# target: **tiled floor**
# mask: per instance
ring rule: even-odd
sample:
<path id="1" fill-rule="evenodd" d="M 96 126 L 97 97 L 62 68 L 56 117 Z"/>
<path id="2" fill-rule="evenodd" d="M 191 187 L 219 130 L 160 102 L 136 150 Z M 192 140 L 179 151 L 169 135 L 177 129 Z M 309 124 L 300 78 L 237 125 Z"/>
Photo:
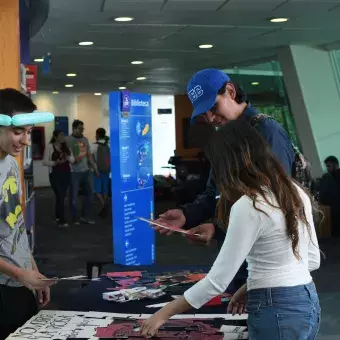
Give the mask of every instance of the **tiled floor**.
<path id="1" fill-rule="evenodd" d="M 66 230 L 58 229 L 52 221 L 53 213 L 53 197 L 49 189 L 37 191 L 36 214 L 36 242 L 41 271 L 49 275 L 71 275 L 84 274 L 86 261 L 95 259 L 103 261 L 112 259 L 112 224 L 110 218 L 104 221 L 98 218 L 96 225 L 88 225 L 73 227 Z M 323 311 L 322 318 L 322 325 L 318 339 L 323 340 L 340 340 L 340 313 L 336 311 L 340 305 L 340 241 L 328 241 L 320 245 L 328 257 L 323 262 L 322 267 L 314 276 L 320 295 L 321 306 Z M 198 265 L 208 265 L 212 263 L 216 255 L 216 248 L 212 247 L 206 248 L 189 245 L 182 236 L 173 236 L 169 237 L 158 235 L 156 248 L 157 263 L 165 265 Z M 56 307 L 59 301 L 72 286 L 63 284 L 53 287 L 51 308 Z M 156 205 L 156 209 L 160 212 L 170 205 L 165 203 Z M 94 202 L 93 208 L 94 212 L 99 209 Z"/>

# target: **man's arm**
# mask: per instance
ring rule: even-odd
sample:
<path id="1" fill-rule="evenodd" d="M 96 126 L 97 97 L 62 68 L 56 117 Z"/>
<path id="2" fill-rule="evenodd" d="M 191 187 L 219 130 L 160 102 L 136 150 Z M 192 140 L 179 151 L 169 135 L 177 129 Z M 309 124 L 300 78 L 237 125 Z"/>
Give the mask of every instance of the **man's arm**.
<path id="1" fill-rule="evenodd" d="M 184 214 L 186 218 L 186 222 L 185 229 L 189 229 L 199 225 L 209 219 L 214 217 L 216 208 L 216 201 L 217 189 L 214 181 L 212 175 L 212 170 L 210 173 L 205 192 L 198 196 L 193 203 L 188 203 L 182 207 Z"/>
<path id="2" fill-rule="evenodd" d="M 35 261 L 32 254 L 31 255 L 31 260 L 32 266 L 32 270 L 39 272 L 39 270 Z"/>
<path id="3" fill-rule="evenodd" d="M 88 161 L 91 167 L 95 172 L 98 176 L 99 172 L 98 174 L 98 168 L 93 156 L 91 147 L 87 139 L 87 155 Z"/>

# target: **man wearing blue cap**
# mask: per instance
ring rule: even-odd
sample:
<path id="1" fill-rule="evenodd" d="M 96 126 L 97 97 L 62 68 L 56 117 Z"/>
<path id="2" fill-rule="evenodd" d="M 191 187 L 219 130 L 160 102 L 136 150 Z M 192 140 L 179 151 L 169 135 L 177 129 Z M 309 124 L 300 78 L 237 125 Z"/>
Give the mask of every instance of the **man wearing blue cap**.
<path id="1" fill-rule="evenodd" d="M 195 74 L 190 80 L 187 87 L 187 94 L 194 108 L 191 119 L 191 123 L 210 123 L 217 127 L 226 124 L 230 121 L 240 119 L 248 120 L 251 124 L 253 118 L 258 116 L 260 112 L 247 101 L 245 93 L 236 85 L 234 85 L 228 75 L 221 71 L 216 69 L 204 69 Z M 197 233 L 201 235 L 201 240 L 205 243 L 209 243 L 214 236 L 218 241 L 223 242 L 224 235 L 218 227 L 212 223 L 204 224 L 200 224 L 214 217 L 216 205 L 217 188 L 211 176 L 207 185 L 206 191 L 201 195 L 192 203 L 186 205 L 180 209 L 170 210 L 159 217 L 161 221 L 181 228 L 190 229 L 193 233 Z M 294 151 L 290 140 L 285 130 L 279 123 L 272 119 L 265 118 L 259 120 L 255 126 L 271 147 L 272 152 L 275 154 L 288 174 L 291 175 L 294 161 Z"/>

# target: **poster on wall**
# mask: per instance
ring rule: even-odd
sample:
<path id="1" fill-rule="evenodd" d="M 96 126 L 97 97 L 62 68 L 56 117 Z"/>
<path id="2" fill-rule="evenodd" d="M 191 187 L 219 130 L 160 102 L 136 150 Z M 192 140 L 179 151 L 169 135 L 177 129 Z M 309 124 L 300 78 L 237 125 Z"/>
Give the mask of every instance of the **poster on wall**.
<path id="1" fill-rule="evenodd" d="M 155 262 L 155 240 L 154 231 L 148 226 L 137 218 L 142 217 L 152 219 L 154 211 L 154 200 L 152 156 L 151 96 L 147 94 L 140 94 L 124 91 L 110 93 L 109 100 L 111 131 L 111 150 L 112 178 L 112 196 L 114 247 L 114 263 L 126 265 L 149 265 Z"/>
<path id="2" fill-rule="evenodd" d="M 26 89 L 27 93 L 32 94 L 36 94 L 37 90 L 37 84 L 38 66 L 36 65 L 26 65 Z"/>

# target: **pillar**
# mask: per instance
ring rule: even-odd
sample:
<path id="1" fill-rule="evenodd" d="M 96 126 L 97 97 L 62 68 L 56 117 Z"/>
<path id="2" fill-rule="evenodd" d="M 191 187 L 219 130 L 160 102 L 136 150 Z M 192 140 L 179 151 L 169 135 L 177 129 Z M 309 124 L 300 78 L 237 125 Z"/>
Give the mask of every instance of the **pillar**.
<path id="1" fill-rule="evenodd" d="M 11 88 L 20 89 L 20 39 L 19 16 L 19 0 L 0 0 L 0 76 L 0 88 L 13 87 Z"/>
<path id="2" fill-rule="evenodd" d="M 323 50 L 306 46 L 294 45 L 296 46 L 288 46 L 280 50 L 278 56 L 291 109 L 304 153 L 312 165 L 313 175 L 318 177 L 322 174 L 323 162 L 326 157 L 330 155 L 334 155 L 340 159 L 340 87 L 339 74 L 337 68 L 337 63 L 333 52 Z"/>

